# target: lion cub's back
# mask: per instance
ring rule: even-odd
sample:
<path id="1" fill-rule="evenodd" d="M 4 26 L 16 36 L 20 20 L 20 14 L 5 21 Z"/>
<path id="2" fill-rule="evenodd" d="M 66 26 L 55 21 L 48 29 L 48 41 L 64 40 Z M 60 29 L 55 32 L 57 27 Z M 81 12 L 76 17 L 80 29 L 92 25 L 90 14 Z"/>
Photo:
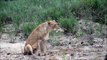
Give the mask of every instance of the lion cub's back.
<path id="1" fill-rule="evenodd" d="M 38 39 L 37 34 L 34 29 L 30 35 L 29 35 L 27 40 L 26 43 L 27 44 L 33 45 L 36 41 L 37 43 L 37 37 Z"/>

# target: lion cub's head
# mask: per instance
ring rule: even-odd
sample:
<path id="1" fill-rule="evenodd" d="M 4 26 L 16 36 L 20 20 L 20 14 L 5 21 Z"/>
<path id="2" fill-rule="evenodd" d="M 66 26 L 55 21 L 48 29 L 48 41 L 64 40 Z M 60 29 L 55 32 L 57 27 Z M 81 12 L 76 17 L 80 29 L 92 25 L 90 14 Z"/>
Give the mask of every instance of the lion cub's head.
<path id="1" fill-rule="evenodd" d="M 60 28 L 58 24 L 55 20 L 51 20 L 53 21 L 48 21 L 48 29 L 51 30 L 55 30 L 56 32 L 61 31 L 59 32 L 63 32 L 63 29 Z"/>

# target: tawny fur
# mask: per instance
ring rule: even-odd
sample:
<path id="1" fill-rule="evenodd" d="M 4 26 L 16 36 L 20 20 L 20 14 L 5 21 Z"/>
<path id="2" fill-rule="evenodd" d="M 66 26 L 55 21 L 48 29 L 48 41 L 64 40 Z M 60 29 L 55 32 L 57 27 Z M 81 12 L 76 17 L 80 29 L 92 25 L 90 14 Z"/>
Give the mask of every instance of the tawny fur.
<path id="1" fill-rule="evenodd" d="M 28 37 L 28 39 L 26 41 L 24 49 L 24 53 L 25 55 L 28 54 L 32 54 L 36 51 L 34 50 L 42 50 L 40 49 L 44 46 L 41 46 L 43 45 L 44 41 L 43 43 L 44 40 L 48 40 L 49 38 L 49 32 L 53 30 L 59 29 L 60 28 L 57 23 L 58 22 L 52 21 L 49 21 L 45 22 L 41 24 L 35 29 L 34 29 Z M 42 45 L 41 44 L 42 41 L 42 44 Z"/>

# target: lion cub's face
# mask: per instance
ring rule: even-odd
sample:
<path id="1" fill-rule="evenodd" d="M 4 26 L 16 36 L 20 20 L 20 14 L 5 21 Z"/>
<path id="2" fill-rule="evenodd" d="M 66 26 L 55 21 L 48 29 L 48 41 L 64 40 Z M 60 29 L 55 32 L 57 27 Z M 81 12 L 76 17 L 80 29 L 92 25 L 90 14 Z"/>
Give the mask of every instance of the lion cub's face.
<path id="1" fill-rule="evenodd" d="M 48 21 L 49 29 L 50 30 L 55 30 L 56 32 L 61 31 L 59 32 L 63 32 L 63 29 L 60 28 L 58 24 L 55 20 L 51 21 Z"/>

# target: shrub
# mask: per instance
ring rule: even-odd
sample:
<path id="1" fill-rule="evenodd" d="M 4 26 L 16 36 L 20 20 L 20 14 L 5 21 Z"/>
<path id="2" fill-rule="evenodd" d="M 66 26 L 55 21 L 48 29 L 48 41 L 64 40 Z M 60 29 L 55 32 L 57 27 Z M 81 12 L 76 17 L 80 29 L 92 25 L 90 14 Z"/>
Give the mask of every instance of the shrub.
<path id="1" fill-rule="evenodd" d="M 2 31 L 2 27 L 3 23 L 2 25 L 2 20 L 0 19 L 0 31 Z M 0 16 L 1 19 L 2 16 Z"/>
<path id="2" fill-rule="evenodd" d="M 74 29 L 76 25 L 77 21 L 74 17 L 70 17 L 72 18 L 60 18 L 59 22 L 62 27 L 64 28 L 65 32 L 70 32 L 75 33 Z"/>
<path id="3" fill-rule="evenodd" d="M 58 20 L 60 17 L 64 15 L 64 13 L 62 12 L 65 12 L 58 8 L 51 8 L 47 9 L 47 11 L 45 12 L 45 16 L 43 17 L 48 18 L 55 20 Z"/>
<path id="4" fill-rule="evenodd" d="M 33 23 L 34 22 L 30 22 L 28 23 L 24 23 L 21 28 L 23 31 L 25 36 L 28 36 L 32 31 L 34 29 L 39 25 L 39 22 Z"/>
<path id="5" fill-rule="evenodd" d="M 106 5 L 107 7 L 107 0 L 83 0 L 82 2 L 85 9 L 81 9 L 84 10 L 90 9 L 90 13 L 92 14 L 88 14 L 88 16 L 91 15 L 92 16 L 92 20 L 96 22 L 102 23 L 105 24 L 103 23 L 107 24 L 107 22 L 105 22 L 105 17 L 107 14 L 106 10 L 107 11 Z M 87 13 L 87 12 L 88 11 L 84 12 Z"/>
<path id="6" fill-rule="evenodd" d="M 5 16 L 6 15 L 1 12 L 0 13 L 0 31 L 3 31 L 2 28 L 4 26 L 3 22 L 5 22 L 3 20 Z"/>
<path id="7" fill-rule="evenodd" d="M 52 36 L 49 41 L 48 39 L 48 41 L 52 46 L 56 46 L 60 45 L 60 42 L 56 36 Z"/>
<path id="8" fill-rule="evenodd" d="M 78 30 L 80 31 L 76 31 L 78 32 L 74 35 L 77 37 L 79 37 L 85 35 L 85 31 L 84 33 L 82 30 Z"/>

